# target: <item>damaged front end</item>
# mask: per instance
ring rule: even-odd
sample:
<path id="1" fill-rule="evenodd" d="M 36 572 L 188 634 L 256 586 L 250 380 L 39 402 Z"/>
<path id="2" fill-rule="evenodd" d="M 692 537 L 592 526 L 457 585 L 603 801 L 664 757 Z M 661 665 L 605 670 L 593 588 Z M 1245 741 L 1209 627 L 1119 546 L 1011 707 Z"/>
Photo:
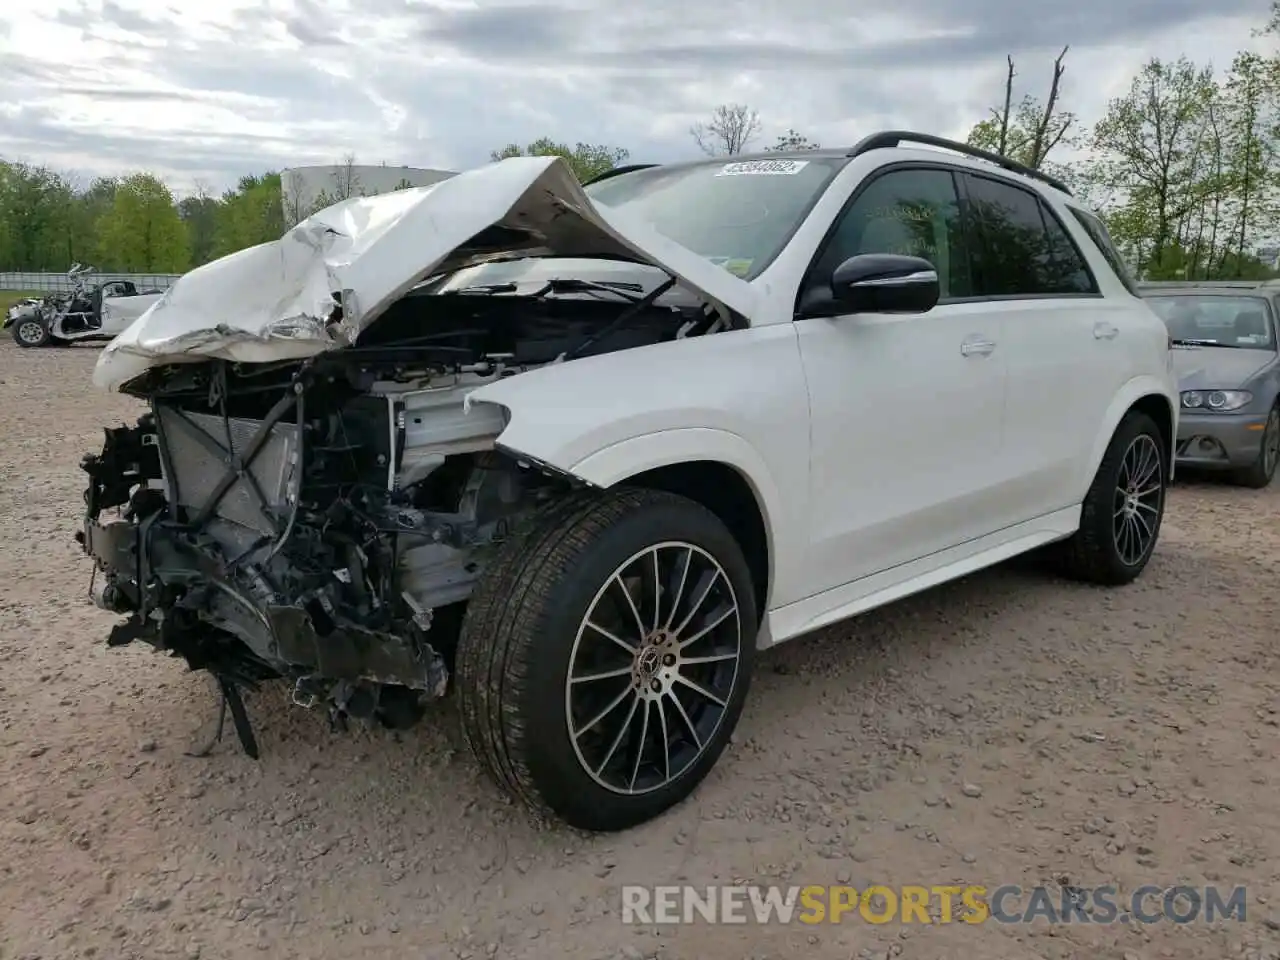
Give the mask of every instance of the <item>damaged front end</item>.
<path id="1" fill-rule="evenodd" d="M 507 423 L 501 406 L 463 403 L 469 392 L 505 377 L 597 355 L 743 329 L 757 301 L 749 285 L 626 214 L 594 206 L 560 158 L 513 158 L 422 188 L 344 201 L 303 221 L 278 241 L 249 248 L 190 271 L 104 350 L 95 368 L 94 383 L 145 400 L 150 410 L 135 426 L 108 430 L 102 452 L 83 460 L 89 479 L 82 544 L 95 563 L 94 600 L 127 618 L 110 633 L 114 646 L 140 639 L 215 674 L 247 741 L 236 689 L 270 678 L 286 678 L 299 705 L 326 704 L 335 720 L 350 716 L 405 727 L 445 690 L 466 604 L 494 549 L 578 481 L 536 461 L 507 455 L 494 445 Z"/>
<path id="2" fill-rule="evenodd" d="M 493 450 L 493 440 L 504 426 L 501 409 L 479 405 L 463 413 L 463 392 L 511 371 L 488 361 L 446 375 L 387 371 L 337 355 L 271 366 L 239 366 L 222 360 L 153 370 L 132 392 L 144 392 L 151 409 L 134 426 L 108 429 L 102 453 L 83 458 L 89 480 L 82 545 L 96 563 L 92 593 L 99 606 L 128 617 L 110 632 L 111 646 L 142 640 L 217 675 L 247 749 L 255 753 L 236 689 L 285 677 L 300 705 L 327 704 L 334 720 L 352 716 L 403 728 L 420 717 L 425 700 L 443 695 L 463 607 L 490 549 L 510 535 L 516 523 L 567 483 Z"/>

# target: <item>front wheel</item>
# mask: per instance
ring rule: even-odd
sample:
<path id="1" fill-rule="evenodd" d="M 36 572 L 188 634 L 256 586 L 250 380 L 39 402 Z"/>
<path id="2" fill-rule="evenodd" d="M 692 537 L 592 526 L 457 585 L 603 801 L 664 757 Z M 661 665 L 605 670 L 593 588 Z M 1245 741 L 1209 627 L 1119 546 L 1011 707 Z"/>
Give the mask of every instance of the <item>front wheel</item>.
<path id="1" fill-rule="evenodd" d="M 1079 530 L 1057 548 L 1062 572 L 1074 578 L 1103 585 L 1124 585 L 1136 579 L 1147 565 L 1158 538 L 1165 505 L 1169 461 L 1165 441 L 1152 417 L 1133 409 L 1119 423 L 1083 503 Z"/>
<path id="2" fill-rule="evenodd" d="M 458 647 L 457 684 L 464 737 L 483 766 L 508 793 L 535 811 L 554 814 L 576 828 L 604 831 L 623 829 L 651 819 L 690 794 L 715 764 L 736 725 L 748 688 L 758 627 L 752 577 L 737 541 L 717 516 L 695 502 L 661 491 L 626 489 L 572 497 L 543 516 L 523 538 L 505 547 L 470 600 Z"/>
<path id="3" fill-rule="evenodd" d="M 27 348 L 44 346 L 50 341 L 50 335 L 47 325 L 41 320 L 33 318 L 23 318 L 14 322 L 12 329 L 14 339 L 20 347 Z"/>

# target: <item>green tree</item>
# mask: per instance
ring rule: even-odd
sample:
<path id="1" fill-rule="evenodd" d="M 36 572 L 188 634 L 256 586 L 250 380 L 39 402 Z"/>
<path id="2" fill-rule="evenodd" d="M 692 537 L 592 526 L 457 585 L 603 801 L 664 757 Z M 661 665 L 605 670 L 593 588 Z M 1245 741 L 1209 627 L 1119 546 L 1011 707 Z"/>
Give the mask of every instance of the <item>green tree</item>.
<path id="1" fill-rule="evenodd" d="M 107 269 L 138 272 L 181 272 L 189 266 L 189 252 L 187 234 L 168 187 L 155 176 L 145 173 L 136 173 L 125 177 L 118 184 L 111 209 L 99 226 L 99 237 L 101 266 Z"/>
<path id="2" fill-rule="evenodd" d="M 186 227 L 192 266 L 199 265 L 213 259 L 217 239 L 216 235 L 220 208 L 220 201 L 211 195 L 203 184 L 197 183 L 195 192 L 178 202 L 178 212 Z"/>
<path id="3" fill-rule="evenodd" d="M 1211 153 L 1212 107 L 1219 97 L 1211 68 L 1198 66 L 1184 57 L 1171 63 L 1154 58 L 1144 65 L 1124 96 L 1112 100 L 1093 132 L 1092 145 L 1097 155 L 1093 176 L 1131 210 L 1109 222 L 1117 242 L 1128 249 L 1140 272 L 1156 278 L 1172 268 L 1165 255 L 1171 246 L 1186 246 L 1185 218 L 1201 207 L 1206 188 L 1207 162 Z"/>
<path id="4" fill-rule="evenodd" d="M 513 143 L 491 153 L 491 161 L 499 161 L 506 158 L 522 156 L 559 156 L 566 160 L 580 182 L 585 182 L 620 165 L 629 158 L 629 150 L 598 144 L 578 143 L 572 147 L 545 137 L 524 146 Z"/>
<path id="5" fill-rule="evenodd" d="M 84 263 L 99 263 L 102 246 L 99 235 L 100 227 L 114 207 L 118 181 L 117 177 L 98 177 L 87 188 L 74 197 L 71 205 L 67 265 L 77 262 Z"/>
<path id="6" fill-rule="evenodd" d="M 1228 159 L 1226 169 L 1234 216 L 1231 232 L 1237 264 L 1242 271 L 1250 258 L 1249 239 L 1261 235 L 1275 224 L 1276 212 L 1274 200 L 1276 117 L 1274 107 L 1276 92 L 1273 74 L 1263 56 L 1245 50 L 1235 57 L 1224 85 L 1224 100 L 1228 107 L 1225 125 L 1225 143 Z"/>
<path id="7" fill-rule="evenodd" d="M 68 241 L 73 192 L 66 178 L 46 167 L 19 163 L 0 163 L 0 259 L 16 270 L 67 270 Z"/>
<path id="8" fill-rule="evenodd" d="M 235 190 L 225 192 L 218 207 L 214 233 L 214 256 L 221 256 L 258 244 L 279 239 L 285 231 L 284 214 L 280 173 L 270 172 L 260 176 L 252 175 L 242 177 Z"/>
<path id="9" fill-rule="evenodd" d="M 774 145 L 768 148 L 768 152 L 782 152 L 815 150 L 820 148 L 819 144 L 810 140 L 790 127 L 785 133 L 778 136 Z"/>

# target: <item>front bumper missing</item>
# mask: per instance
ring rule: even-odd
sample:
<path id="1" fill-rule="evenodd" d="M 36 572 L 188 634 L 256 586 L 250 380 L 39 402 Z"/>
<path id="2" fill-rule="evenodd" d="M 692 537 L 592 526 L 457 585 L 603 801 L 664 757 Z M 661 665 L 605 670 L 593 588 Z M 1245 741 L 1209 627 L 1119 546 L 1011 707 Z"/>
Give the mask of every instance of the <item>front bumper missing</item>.
<path id="1" fill-rule="evenodd" d="M 108 645 L 119 646 L 139 639 L 216 675 L 228 699 L 236 689 L 279 676 L 294 681 L 294 701 L 310 705 L 322 700 L 352 716 L 372 717 L 382 700 L 442 696 L 448 679 L 443 660 L 420 631 L 389 615 L 358 617 L 344 601 L 341 563 L 301 572 L 291 566 L 289 543 L 299 533 L 297 485 L 282 465 L 289 459 L 300 469 L 303 450 L 280 441 L 282 420 L 293 409 L 302 425 L 302 389 L 278 403 L 264 421 L 236 421 L 164 408 L 147 415 L 135 427 L 108 430 L 102 453 L 82 462 L 89 477 L 84 525 L 77 538 L 95 564 L 92 597 L 100 607 L 127 617 L 110 631 Z M 206 421 L 229 425 L 223 437 L 209 434 Z M 166 442 L 166 431 L 187 437 L 176 446 Z M 241 711 L 227 699 L 239 731 Z M 103 512 L 122 507 L 116 520 Z M 185 462 L 174 464 L 175 449 Z"/>

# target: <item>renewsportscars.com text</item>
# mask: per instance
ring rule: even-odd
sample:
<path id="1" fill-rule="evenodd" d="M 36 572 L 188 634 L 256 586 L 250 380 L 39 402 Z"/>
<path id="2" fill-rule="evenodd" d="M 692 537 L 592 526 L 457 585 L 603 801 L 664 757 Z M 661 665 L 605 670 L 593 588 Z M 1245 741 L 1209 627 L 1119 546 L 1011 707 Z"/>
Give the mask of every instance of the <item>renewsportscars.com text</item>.
<path id="1" fill-rule="evenodd" d="M 959 885 L 870 886 L 860 890 L 851 886 L 670 886 L 623 886 L 622 891 L 622 922 L 665 925 L 698 923 L 815 924 L 848 922 L 920 924 L 979 923 L 1026 924 L 1037 922 L 1098 924 L 1209 923 L 1225 920 L 1243 922 L 1246 918 L 1246 888 L 1233 888 L 1143 885 L 1123 895 L 1115 885 L 1092 888 Z"/>

